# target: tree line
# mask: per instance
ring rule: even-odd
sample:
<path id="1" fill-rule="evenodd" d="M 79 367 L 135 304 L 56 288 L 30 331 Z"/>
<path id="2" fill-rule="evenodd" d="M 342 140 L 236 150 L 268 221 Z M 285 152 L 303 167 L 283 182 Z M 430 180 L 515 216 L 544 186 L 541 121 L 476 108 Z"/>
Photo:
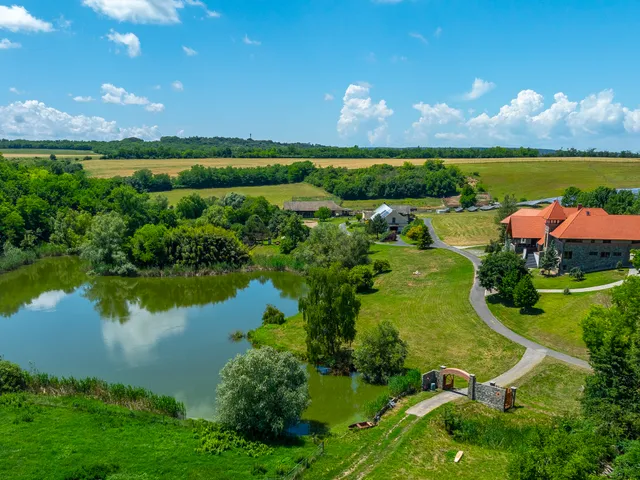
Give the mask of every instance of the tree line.
<path id="1" fill-rule="evenodd" d="M 498 146 L 486 148 L 470 147 L 413 147 L 403 148 L 381 147 L 370 148 L 329 146 L 307 143 L 284 143 L 267 140 L 260 140 L 220 137 L 195 137 L 183 138 L 172 136 L 147 142 L 137 138 L 130 138 L 111 142 L 95 141 L 50 140 L 0 140 L 0 149 L 25 149 L 78 150 L 92 151 L 101 155 L 106 159 L 219 158 L 407 158 L 521 158 L 550 156 L 573 157 L 611 157 L 640 158 L 640 153 L 628 151 L 619 152 L 593 149 L 579 150 L 574 148 L 555 150 L 548 150 L 522 147 L 516 148 L 507 148 Z"/>

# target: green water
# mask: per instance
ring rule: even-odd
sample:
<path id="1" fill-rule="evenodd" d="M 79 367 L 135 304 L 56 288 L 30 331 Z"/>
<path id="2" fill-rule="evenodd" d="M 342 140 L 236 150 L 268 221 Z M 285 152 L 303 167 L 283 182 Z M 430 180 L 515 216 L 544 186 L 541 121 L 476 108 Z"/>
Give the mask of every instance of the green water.
<path id="1" fill-rule="evenodd" d="M 219 371 L 228 360 L 250 348 L 248 341 L 231 342 L 228 337 L 235 330 L 247 331 L 258 327 L 266 304 L 273 304 L 289 317 L 298 311 L 298 300 L 305 292 L 304 280 L 298 276 L 280 272 L 240 274 L 197 278 L 92 278 L 87 276 L 79 259 L 72 257 L 44 259 L 33 265 L 0 276 L 0 355 L 27 368 L 33 368 L 58 376 L 97 377 L 110 381 L 145 387 L 155 392 L 174 396 L 185 403 L 190 417 L 213 418 L 215 410 L 215 393 Z M 303 418 L 331 426 L 363 417 L 359 414 L 364 403 L 378 395 L 381 389 L 363 383 L 358 377 L 322 376 L 309 366 L 311 403 Z"/>

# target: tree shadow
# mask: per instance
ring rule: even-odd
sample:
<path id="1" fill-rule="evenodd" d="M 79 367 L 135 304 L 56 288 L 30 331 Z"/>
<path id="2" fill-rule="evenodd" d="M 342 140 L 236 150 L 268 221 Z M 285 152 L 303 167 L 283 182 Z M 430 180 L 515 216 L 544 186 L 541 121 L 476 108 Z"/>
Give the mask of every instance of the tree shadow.
<path id="1" fill-rule="evenodd" d="M 518 307 L 510 300 L 506 300 L 498 294 L 493 294 L 486 297 L 486 301 L 488 304 L 499 305 L 512 309 L 517 309 L 521 315 L 532 316 L 538 316 L 544 314 L 545 312 L 542 308 L 532 307 L 526 309 L 522 309 Z"/>
<path id="2" fill-rule="evenodd" d="M 368 290 L 363 292 L 358 292 L 359 295 L 369 295 L 374 294 L 380 291 L 379 290 L 378 288 L 372 288 Z"/>
<path id="3" fill-rule="evenodd" d="M 529 308 L 525 309 L 520 309 L 520 313 L 521 315 L 534 316 L 538 316 L 544 314 L 545 312 L 543 309 L 534 307 Z M 513 307 L 516 308 L 518 307 Z"/>

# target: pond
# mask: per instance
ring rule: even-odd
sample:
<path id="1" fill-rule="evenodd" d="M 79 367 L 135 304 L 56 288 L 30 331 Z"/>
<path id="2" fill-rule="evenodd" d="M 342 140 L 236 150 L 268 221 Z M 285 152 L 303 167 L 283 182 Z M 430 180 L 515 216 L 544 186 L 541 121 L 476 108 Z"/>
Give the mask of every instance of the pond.
<path id="1" fill-rule="evenodd" d="M 220 370 L 229 359 L 252 348 L 247 341 L 232 342 L 228 336 L 237 329 L 246 332 L 259 326 L 266 304 L 273 304 L 288 316 L 298 313 L 298 300 L 305 292 L 304 280 L 296 275 L 278 272 L 237 273 L 221 276 L 189 278 L 148 278 L 88 277 L 80 260 L 75 257 L 47 258 L 34 264 L 0 276 L 0 355 L 22 366 L 59 376 L 96 377 L 109 381 L 145 387 L 159 394 L 172 395 L 186 404 L 188 417 L 213 418 L 215 410 L 215 392 Z M 360 418 L 362 406 L 380 393 L 380 389 L 366 384 L 357 377 L 322 376 L 309 366 L 312 403 L 303 418 L 331 426 Z"/>

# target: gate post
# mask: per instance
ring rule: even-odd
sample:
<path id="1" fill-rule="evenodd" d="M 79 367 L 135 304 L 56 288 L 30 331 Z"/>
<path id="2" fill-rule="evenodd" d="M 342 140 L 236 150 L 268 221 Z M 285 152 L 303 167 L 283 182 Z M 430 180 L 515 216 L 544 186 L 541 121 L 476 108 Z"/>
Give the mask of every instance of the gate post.
<path id="1" fill-rule="evenodd" d="M 510 387 L 512 394 L 512 399 L 511 406 L 514 407 L 515 407 L 516 397 L 516 392 L 517 388 L 513 386 L 511 387 Z"/>
<path id="2" fill-rule="evenodd" d="M 439 371 L 437 374 L 437 387 L 439 390 L 443 390 L 444 388 L 444 377 Z M 445 365 L 441 365 L 440 367 L 440 371 L 445 370 L 447 367 Z"/>
<path id="3" fill-rule="evenodd" d="M 476 378 L 475 374 L 469 374 L 468 387 L 468 398 L 471 400 L 476 400 L 476 396 L 475 392 L 476 386 Z"/>

